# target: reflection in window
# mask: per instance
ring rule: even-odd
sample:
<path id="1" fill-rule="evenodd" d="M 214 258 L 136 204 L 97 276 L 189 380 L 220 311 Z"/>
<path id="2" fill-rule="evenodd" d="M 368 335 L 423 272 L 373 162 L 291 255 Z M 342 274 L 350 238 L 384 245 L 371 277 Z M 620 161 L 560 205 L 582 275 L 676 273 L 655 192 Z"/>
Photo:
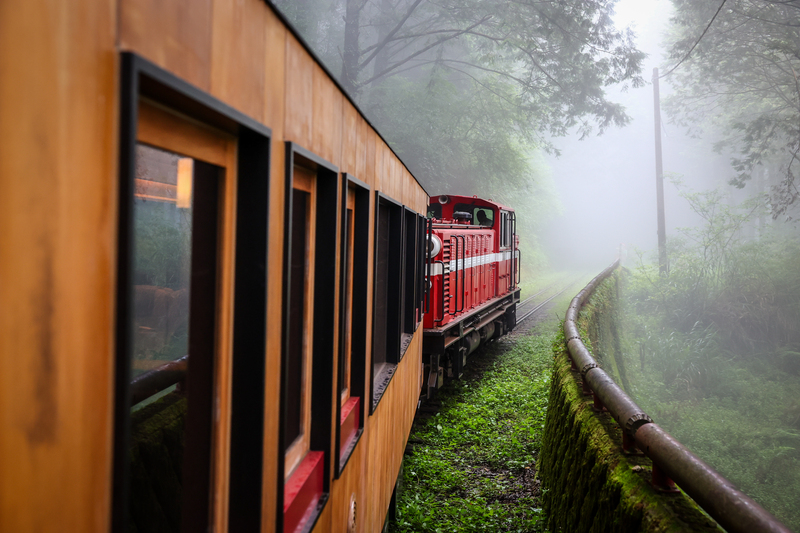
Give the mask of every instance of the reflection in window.
<path id="1" fill-rule="evenodd" d="M 132 377 L 187 355 L 188 349 L 189 284 L 191 265 L 192 210 L 191 195 L 193 160 L 139 144 L 137 148 L 134 212 L 134 247 L 135 253 L 133 279 L 134 291 L 133 362 Z"/>
<path id="2" fill-rule="evenodd" d="M 132 284 L 131 417 L 129 511 L 129 530 L 134 531 L 201 531 L 208 527 L 209 506 L 213 380 L 215 333 L 215 312 L 219 178 L 223 176 L 221 168 L 194 159 L 139 144 L 136 149 L 136 171 L 132 219 Z"/>

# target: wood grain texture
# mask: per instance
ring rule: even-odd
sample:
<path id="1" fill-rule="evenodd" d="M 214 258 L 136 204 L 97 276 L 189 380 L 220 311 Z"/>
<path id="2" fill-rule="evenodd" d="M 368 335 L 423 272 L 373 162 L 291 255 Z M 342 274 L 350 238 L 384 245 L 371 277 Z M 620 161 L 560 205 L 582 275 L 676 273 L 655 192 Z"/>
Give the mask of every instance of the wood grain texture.
<path id="1" fill-rule="evenodd" d="M 387 509 L 402 460 L 406 443 L 412 424 L 420 391 L 418 378 L 421 364 L 421 348 L 422 328 L 418 328 L 390 383 L 370 420 L 370 431 L 367 455 L 367 478 L 371 485 L 364 516 L 366 531 L 379 531 L 383 524 Z"/>
<path id="2" fill-rule="evenodd" d="M 286 45 L 285 90 L 285 116 L 284 133 L 287 140 L 291 140 L 305 147 L 312 146 L 313 110 L 313 91 L 314 67 L 319 68 L 300 44 L 292 35 L 287 34 Z"/>
<path id="3" fill-rule="evenodd" d="M 286 81 L 285 77 L 287 30 L 274 13 L 264 6 L 265 10 L 264 24 L 265 36 L 265 92 L 263 96 L 264 104 L 264 112 L 263 123 L 272 129 L 274 138 L 283 140 Z"/>
<path id="4" fill-rule="evenodd" d="M 358 171 L 356 163 L 357 158 L 364 152 L 364 147 L 359 145 L 358 128 L 360 116 L 353 105 L 348 101 L 343 98 L 342 115 L 342 132 L 340 142 L 341 148 L 340 171 L 356 176 Z"/>
<path id="5" fill-rule="evenodd" d="M 263 1 L 251 0 L 77 0 L 67 3 L 33 0 L 26 2 L 0 2 L 0 212 L 0 444 L 0 531 L 108 531 L 110 522 L 112 439 L 114 309 L 117 233 L 119 50 L 133 51 L 272 129 L 268 250 L 266 370 L 262 531 L 273 532 L 277 523 L 279 424 L 284 202 L 284 140 L 295 141 L 398 200 L 422 210 L 428 197 L 410 178 L 391 151 Z M 331 481 L 331 498 L 318 522 L 316 531 L 342 531 L 353 493 L 358 503 L 357 532 L 378 531 L 382 525 L 419 390 L 420 338 L 416 335 L 374 416 L 365 418 L 365 430 L 340 479 Z M 215 427 L 215 530 L 226 531 L 226 484 L 229 447 L 229 358 L 219 358 L 217 395 L 222 415 Z M 219 353 L 229 350 L 233 272 L 235 180 L 226 180 L 222 213 Z M 169 145 L 164 132 L 180 136 L 181 126 L 166 121 L 153 131 L 141 130 L 151 144 Z M 230 150 L 210 143 L 201 159 L 234 169 Z M 369 257 L 373 255 L 374 197 L 370 196 Z M 372 302 L 372 261 L 367 273 L 368 301 Z M 371 346 L 371 311 L 366 322 L 367 346 Z"/>
<path id="6" fill-rule="evenodd" d="M 262 531 L 271 532 L 275 530 L 278 510 L 277 503 L 279 482 L 282 488 L 282 480 L 278 479 L 279 416 L 276 407 L 280 401 L 281 341 L 283 245 L 285 153 L 283 141 L 284 136 L 285 98 L 286 83 L 285 77 L 287 30 L 271 9 L 266 9 L 265 34 L 266 62 L 265 66 L 264 123 L 272 129 L 270 172 L 267 289 L 267 327 L 265 377 L 264 411 L 265 415 L 264 426 L 262 494 Z"/>
<path id="7" fill-rule="evenodd" d="M 313 86 L 312 93 L 312 105 L 313 127 L 311 150 L 317 154 L 338 167 L 341 150 L 341 139 L 342 97 L 338 90 L 319 65 L 314 64 L 312 79 Z"/>
<path id="8" fill-rule="evenodd" d="M 333 491 L 329 504 L 331 508 L 331 514 L 330 531 L 346 532 L 350 511 L 351 498 L 356 501 L 356 533 L 367 533 L 366 525 L 367 521 L 363 520 L 364 510 L 368 502 L 369 486 L 364 482 L 366 469 L 366 463 L 367 439 L 363 436 L 352 453 L 341 476 L 336 482 L 336 490 Z"/>
<path id="9" fill-rule="evenodd" d="M 212 44 L 212 0 L 120 0 L 119 42 L 122 50 L 132 50 L 205 91 L 210 91 Z"/>
<path id="10" fill-rule="evenodd" d="M 231 150 L 231 144 L 233 137 L 201 123 L 185 119 L 176 115 L 158 104 L 145 99 L 140 99 L 139 106 L 139 121 L 137 135 L 139 141 L 153 146 L 198 159 L 226 169 L 232 157 Z"/>
<path id="11" fill-rule="evenodd" d="M 283 254 L 284 198 L 285 190 L 284 181 L 285 171 L 284 167 L 285 155 L 282 137 L 282 124 L 277 124 L 277 128 L 273 130 L 270 193 L 267 292 L 267 326 L 265 380 L 265 411 L 263 459 L 264 466 L 262 492 L 262 532 L 274 532 L 278 513 L 283 511 L 277 508 L 278 489 L 283 487 L 283 480 L 278 477 L 278 462 L 283 460 L 279 455 L 279 419 L 281 362 L 283 267 Z"/>
<path id="12" fill-rule="evenodd" d="M 235 265 L 236 204 L 238 180 L 237 165 L 237 150 L 235 141 L 231 140 L 228 145 L 224 179 L 222 189 L 218 252 L 219 270 L 218 276 L 217 323 L 217 347 L 215 375 L 215 413 L 213 430 L 212 467 L 212 519 L 215 531 L 227 531 L 228 515 L 229 472 L 231 448 L 230 444 L 232 395 L 234 279 Z"/>
<path id="13" fill-rule="evenodd" d="M 116 266 L 118 58 L 115 52 L 116 2 L 85 0 L 68 2 L 38 1 L 0 3 L 0 250 L 0 532 L 57 531 L 108 532 L 110 521 L 114 287 Z"/>
<path id="14" fill-rule="evenodd" d="M 212 19 L 211 94 L 258 121 L 263 120 L 265 101 L 266 34 L 267 11 L 262 0 L 213 0 Z"/>
<path id="15" fill-rule="evenodd" d="M 368 165 L 367 160 L 370 153 L 374 156 L 374 144 L 371 148 L 368 141 L 368 129 L 371 131 L 365 119 L 359 115 L 357 119 L 357 132 L 355 170 L 355 176 L 366 183 L 371 184 L 371 177 L 368 177 Z"/>

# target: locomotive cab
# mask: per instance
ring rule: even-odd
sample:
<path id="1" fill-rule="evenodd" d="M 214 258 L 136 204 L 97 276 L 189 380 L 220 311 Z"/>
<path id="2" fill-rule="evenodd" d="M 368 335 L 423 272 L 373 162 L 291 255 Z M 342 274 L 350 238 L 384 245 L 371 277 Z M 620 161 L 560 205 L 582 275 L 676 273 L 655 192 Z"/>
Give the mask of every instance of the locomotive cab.
<path id="1" fill-rule="evenodd" d="M 516 324 L 516 306 L 519 300 L 519 253 L 514 210 L 491 200 L 464 196 L 441 195 L 433 197 L 428 210 L 427 283 L 426 313 L 424 323 L 423 353 L 426 384 L 422 393 L 430 398 L 442 384 L 445 376 L 456 378 L 461 376 L 469 355 L 481 345 L 491 341 L 512 330 Z"/>

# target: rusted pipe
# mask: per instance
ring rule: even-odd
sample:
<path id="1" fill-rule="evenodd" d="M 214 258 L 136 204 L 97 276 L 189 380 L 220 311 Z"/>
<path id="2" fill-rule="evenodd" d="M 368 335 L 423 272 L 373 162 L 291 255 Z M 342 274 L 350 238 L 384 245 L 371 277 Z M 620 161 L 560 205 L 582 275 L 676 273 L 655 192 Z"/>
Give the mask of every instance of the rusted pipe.
<path id="1" fill-rule="evenodd" d="M 730 482 L 697 457 L 655 423 L 642 425 L 635 433 L 635 439 L 638 447 L 673 480 L 724 528 L 729 532 L 742 533 L 751 532 L 790 533 L 789 529 L 762 507 L 740 491 Z"/>
<path id="2" fill-rule="evenodd" d="M 792 533 L 782 523 L 703 462 L 656 424 L 599 366 L 580 338 L 576 322 L 580 309 L 599 284 L 608 277 L 619 264 L 619 259 L 594 279 L 572 299 L 565 316 L 564 333 L 573 369 L 580 370 L 584 389 L 591 389 L 594 405 L 599 408 L 605 407 L 622 428 L 624 451 L 631 453 L 634 441 L 639 449 L 652 460 L 654 483 L 662 490 L 673 490 L 673 480 L 718 523 L 730 533 L 768 532 Z"/>
<path id="3" fill-rule="evenodd" d="M 188 354 L 176 360 L 167 362 L 165 364 L 144 373 L 134 378 L 130 383 L 131 399 L 131 407 L 153 395 L 171 386 L 184 380 L 186 377 L 188 366 Z"/>

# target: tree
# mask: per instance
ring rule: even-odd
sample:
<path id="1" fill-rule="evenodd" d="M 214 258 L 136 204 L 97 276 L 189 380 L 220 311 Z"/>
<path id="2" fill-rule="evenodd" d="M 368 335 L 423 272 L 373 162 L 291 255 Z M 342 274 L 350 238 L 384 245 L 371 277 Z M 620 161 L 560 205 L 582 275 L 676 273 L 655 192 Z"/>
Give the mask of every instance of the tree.
<path id="1" fill-rule="evenodd" d="M 393 130 L 409 129 L 403 125 L 385 124 L 382 119 L 408 119 L 409 113 L 379 112 L 388 107 L 399 108 L 384 95 L 398 85 L 423 97 L 426 89 L 442 106 L 439 113 L 459 113 L 479 97 L 484 105 L 494 101 L 505 127 L 524 144 L 535 140 L 538 146 L 549 146 L 544 135 L 563 135 L 576 125 L 583 136 L 613 125 L 624 125 L 628 119 L 622 106 L 606 100 L 602 87 L 627 81 L 638 87 L 643 83 L 639 73 L 643 54 L 634 47 L 632 32 L 615 30 L 612 19 L 615 0 L 575 0 L 558 2 L 535 0 L 500 2 L 492 0 L 337 0 L 303 0 L 305 11 L 298 2 L 277 1 L 277 5 L 302 26 L 301 31 L 349 93 L 389 139 Z M 441 82 L 453 85 L 448 102 L 442 101 Z M 326 14 L 312 23 L 307 11 Z M 507 110 L 512 109 L 516 117 L 508 121 Z M 400 151 L 405 151 L 401 143 L 392 143 Z M 457 117 L 450 117 L 445 123 L 457 122 Z M 379 110 L 375 118 L 369 111 Z"/>
<path id="2" fill-rule="evenodd" d="M 623 107 L 606 99 L 603 87 L 620 83 L 638 86 L 644 83 L 639 74 L 644 55 L 634 47 L 632 32 L 615 30 L 612 19 L 615 0 L 511 0 L 507 2 L 485 0 L 276 0 L 276 5 L 298 26 L 303 36 L 408 167 L 431 193 L 478 194 L 519 208 L 519 227 L 536 228 L 557 208 L 542 164 L 534 163 L 539 149 L 552 149 L 548 139 L 574 130 L 585 136 L 629 121 Z"/>
<path id="3" fill-rule="evenodd" d="M 677 38 L 669 56 L 674 63 L 686 58 L 668 79 L 677 90 L 666 100 L 666 109 L 674 121 L 689 128 L 690 133 L 699 134 L 710 126 L 722 132 L 722 140 L 716 144 L 717 150 L 731 153 L 733 174 L 729 182 L 741 189 L 758 172 L 774 166 L 777 178 L 771 189 L 772 216 L 789 215 L 790 209 L 800 195 L 795 178 L 800 159 L 800 82 L 800 2 L 785 0 L 726 0 L 712 24 L 708 26 L 721 4 L 717 2 L 699 2 L 692 0 L 673 0 L 677 12 L 671 23 Z"/>

